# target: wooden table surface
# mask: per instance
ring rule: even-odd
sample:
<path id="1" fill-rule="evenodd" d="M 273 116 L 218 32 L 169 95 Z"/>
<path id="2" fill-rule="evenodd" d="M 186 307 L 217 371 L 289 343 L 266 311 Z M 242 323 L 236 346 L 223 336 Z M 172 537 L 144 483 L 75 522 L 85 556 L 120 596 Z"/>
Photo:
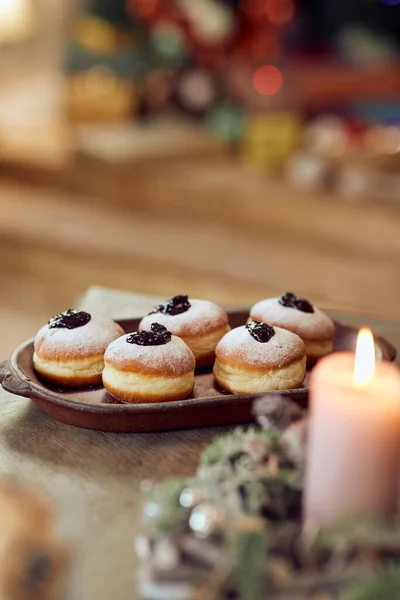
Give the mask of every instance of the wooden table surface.
<path id="1" fill-rule="evenodd" d="M 29 400 L 12 396 L 0 389 L 0 473 L 12 473 L 25 480 L 32 481 L 45 487 L 60 503 L 60 526 L 66 538 L 70 539 L 75 549 L 76 588 L 72 594 L 73 600 L 134 600 L 137 596 L 135 590 L 137 563 L 133 548 L 133 541 L 141 526 L 139 482 L 144 478 L 154 480 L 193 473 L 201 450 L 216 434 L 229 429 L 220 427 L 153 434 L 113 434 L 74 428 L 55 421 L 45 415 Z M 107 314 L 115 318 L 126 316 L 139 316 L 156 302 L 158 298 L 109 291 L 96 288 L 89 291 L 81 300 L 80 305 L 96 314 Z M 376 333 L 384 336 L 400 349 L 400 321 L 335 314 L 334 317 L 358 326 L 367 322 Z"/>

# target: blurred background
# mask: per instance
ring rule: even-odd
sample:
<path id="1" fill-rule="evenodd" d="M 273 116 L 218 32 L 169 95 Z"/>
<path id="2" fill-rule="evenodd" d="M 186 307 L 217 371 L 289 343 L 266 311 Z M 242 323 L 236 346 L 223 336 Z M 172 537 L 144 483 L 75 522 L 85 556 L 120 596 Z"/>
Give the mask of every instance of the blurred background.
<path id="1" fill-rule="evenodd" d="M 230 305 L 246 306 L 261 298 L 290 290 L 328 308 L 395 318 L 400 315 L 400 4 L 394 0 L 67 0 L 0 0 L 0 357 L 5 358 L 15 345 L 33 334 L 49 316 L 72 305 L 88 286 L 99 285 L 165 296 L 184 293 Z"/>

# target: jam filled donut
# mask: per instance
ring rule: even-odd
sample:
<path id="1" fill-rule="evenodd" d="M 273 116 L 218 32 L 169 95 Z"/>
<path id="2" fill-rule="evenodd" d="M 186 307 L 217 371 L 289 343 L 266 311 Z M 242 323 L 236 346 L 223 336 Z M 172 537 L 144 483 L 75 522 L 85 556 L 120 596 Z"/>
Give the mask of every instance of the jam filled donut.
<path id="1" fill-rule="evenodd" d="M 103 374 L 103 385 L 118 400 L 131 403 L 141 403 L 164 402 L 184 399 L 190 395 L 194 387 L 195 358 L 192 352 L 182 339 L 173 335 L 161 324 L 153 323 L 148 331 L 141 331 L 123 336 L 110 344 L 105 353 L 105 368 Z"/>
<path id="2" fill-rule="evenodd" d="M 226 312 L 219 306 L 206 300 L 190 299 L 186 296 L 176 296 L 163 304 L 158 306 L 148 315 L 143 318 L 139 325 L 140 330 L 149 329 L 152 323 L 158 322 L 164 325 L 172 334 L 182 338 L 195 354 L 197 368 L 213 364 L 215 353 L 215 349 L 219 341 L 230 329 Z"/>
<path id="3" fill-rule="evenodd" d="M 36 372 L 44 379 L 56 385 L 71 387 L 82 387 L 101 384 L 105 350 L 110 343 L 124 334 L 124 330 L 116 323 L 110 319 L 102 318 L 94 318 L 87 312 L 70 309 L 51 318 L 46 326 L 41 328 L 35 339 L 33 361 Z"/>
<path id="4" fill-rule="evenodd" d="M 304 340 L 308 362 L 312 363 L 333 350 L 333 345 L 335 330 L 334 323 L 326 314 L 306 300 L 300 298 L 289 292 L 278 298 L 272 298 L 260 301 L 251 308 L 250 315 L 250 319 L 264 322 L 281 327 L 299 335 Z"/>
<path id="5" fill-rule="evenodd" d="M 224 336 L 217 346 L 216 351 L 216 360 L 214 366 L 214 377 L 219 386 L 233 393 L 260 393 L 275 390 L 295 389 L 301 387 L 305 378 L 306 370 L 306 357 L 304 344 L 300 337 L 289 331 L 263 323 L 253 321 L 244 326 L 232 330 Z"/>

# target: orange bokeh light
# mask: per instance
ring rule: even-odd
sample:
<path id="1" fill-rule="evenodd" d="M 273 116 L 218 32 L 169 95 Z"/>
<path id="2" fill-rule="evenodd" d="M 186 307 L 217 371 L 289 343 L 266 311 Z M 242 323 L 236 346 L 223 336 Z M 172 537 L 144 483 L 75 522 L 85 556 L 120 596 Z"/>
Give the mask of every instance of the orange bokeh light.
<path id="1" fill-rule="evenodd" d="M 266 0 L 264 9 L 267 17 L 272 24 L 277 25 L 283 25 L 291 21 L 294 17 L 295 9 L 293 0 Z"/>
<path id="2" fill-rule="evenodd" d="M 256 70 L 253 76 L 253 82 L 254 88 L 260 95 L 267 96 L 271 96 L 277 94 L 281 90 L 283 83 L 283 77 L 279 69 L 271 65 L 263 65 Z"/>
<path id="3" fill-rule="evenodd" d="M 133 13 L 143 17 L 147 17 L 151 15 L 155 10 L 158 4 L 158 0 L 131 0 L 130 6 Z"/>

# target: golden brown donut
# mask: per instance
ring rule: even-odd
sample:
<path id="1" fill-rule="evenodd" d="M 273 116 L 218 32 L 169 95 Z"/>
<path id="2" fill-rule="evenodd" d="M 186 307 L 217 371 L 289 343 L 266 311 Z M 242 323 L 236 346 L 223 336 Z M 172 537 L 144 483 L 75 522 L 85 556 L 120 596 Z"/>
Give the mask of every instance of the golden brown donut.
<path id="1" fill-rule="evenodd" d="M 225 335 L 219 343 L 216 349 L 216 359 L 213 372 L 217 383 L 223 388 L 233 393 L 260 393 L 275 390 L 293 389 L 302 387 L 306 372 L 306 357 L 304 344 L 300 337 L 286 330 L 263 323 L 250 322 L 245 326 L 234 329 Z M 261 332 L 263 341 L 259 341 Z"/>
<path id="2" fill-rule="evenodd" d="M 219 341 L 230 329 L 227 313 L 220 307 L 209 301 L 197 299 L 190 299 L 186 296 L 176 296 L 164 304 L 155 308 L 153 312 L 143 318 L 138 326 L 140 330 L 149 329 L 152 323 L 157 322 L 164 325 L 172 334 L 182 338 L 196 356 L 196 367 L 203 367 L 213 363 L 215 356 L 215 349 Z"/>
<path id="3" fill-rule="evenodd" d="M 299 335 L 305 343 L 307 358 L 309 363 L 313 363 L 323 356 L 332 352 L 335 330 L 334 322 L 323 312 L 315 306 L 311 305 L 308 301 L 298 298 L 292 294 L 288 293 L 279 298 L 272 298 L 263 300 L 255 304 L 250 311 L 250 320 L 255 320 L 265 322 L 275 326 L 281 327 Z M 303 308 L 310 312 L 306 312 L 298 308 L 298 306 Z"/>
<path id="4" fill-rule="evenodd" d="M 171 335 L 164 326 L 153 322 L 150 331 L 142 331 L 122 336 L 110 344 L 105 353 L 105 368 L 103 374 L 103 385 L 118 400 L 131 403 L 141 403 L 164 402 L 184 399 L 190 395 L 194 386 L 195 357 L 190 349 L 181 338 Z"/>
<path id="5" fill-rule="evenodd" d="M 70 309 L 50 319 L 49 323 L 41 328 L 35 338 L 33 361 L 35 370 L 43 379 L 56 385 L 70 387 L 83 387 L 101 384 L 104 365 L 104 353 L 108 345 L 123 334 L 124 330 L 116 323 L 110 319 L 104 318 L 96 318 L 83 311 L 78 311 Z"/>

